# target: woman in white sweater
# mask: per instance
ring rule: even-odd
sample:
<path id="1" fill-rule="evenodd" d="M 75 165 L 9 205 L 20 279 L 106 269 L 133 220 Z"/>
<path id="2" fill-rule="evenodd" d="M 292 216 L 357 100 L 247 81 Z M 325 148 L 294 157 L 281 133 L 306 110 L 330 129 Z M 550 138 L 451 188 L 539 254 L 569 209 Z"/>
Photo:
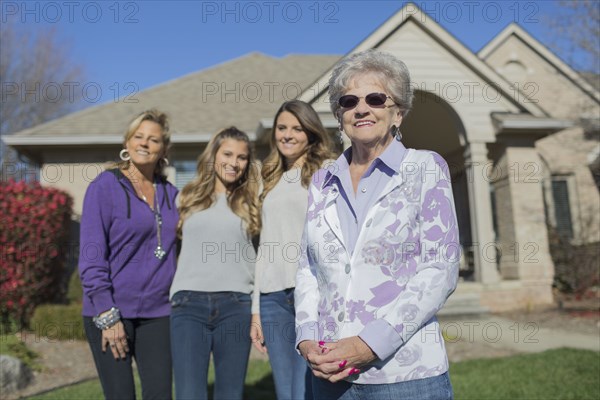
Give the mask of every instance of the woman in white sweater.
<path id="1" fill-rule="evenodd" d="M 198 161 L 197 177 L 184 188 L 178 198 L 180 217 L 179 232 L 182 236 L 182 247 L 174 280 L 171 287 L 171 343 L 177 399 L 206 399 L 209 360 L 212 352 L 215 369 L 214 399 L 242 399 L 250 345 L 247 328 L 251 318 L 251 293 L 253 289 L 255 252 L 251 239 L 258 234 L 260 227 L 258 200 L 259 177 L 247 135 L 233 127 L 220 132 L 211 139 Z"/>
<path id="2" fill-rule="evenodd" d="M 325 161 L 333 158 L 329 136 L 316 113 L 309 104 L 297 100 L 284 102 L 275 116 L 270 140 L 271 152 L 264 162 L 262 172 L 264 189 L 259 199 L 262 204 L 262 229 L 256 267 L 251 337 L 256 348 L 263 352 L 268 351 L 278 399 L 303 399 L 312 397 L 310 384 L 311 377 L 305 361 L 295 350 L 295 319 L 294 296 L 295 278 L 300 250 L 300 244 L 308 200 L 307 188 L 314 173 L 323 166 Z"/>

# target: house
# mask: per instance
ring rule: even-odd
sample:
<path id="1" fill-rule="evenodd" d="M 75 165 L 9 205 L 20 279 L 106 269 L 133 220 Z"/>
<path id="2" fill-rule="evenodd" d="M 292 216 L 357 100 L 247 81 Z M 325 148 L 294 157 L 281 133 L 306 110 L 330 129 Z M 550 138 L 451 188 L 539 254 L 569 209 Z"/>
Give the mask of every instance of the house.
<path id="1" fill-rule="evenodd" d="M 553 264 L 548 239 L 548 225 L 579 243 L 600 242 L 599 148 L 597 132 L 600 113 L 600 92 L 518 25 L 512 23 L 475 54 L 412 3 L 407 4 L 349 53 L 375 48 L 392 53 L 404 61 L 409 68 L 415 90 L 414 107 L 401 126 L 406 147 L 431 149 L 441 154 L 450 165 L 463 249 L 460 285 L 444 310 L 451 312 L 499 311 L 552 303 Z M 133 115 L 153 106 L 170 113 L 174 130 L 169 176 L 180 188 L 194 173 L 196 160 L 212 133 L 232 124 L 251 134 L 260 154 L 264 156 L 273 115 L 283 101 L 297 97 L 312 104 L 333 136 L 338 129 L 327 104 L 327 84 L 331 68 L 340 56 L 292 55 L 280 58 L 254 53 L 137 93 L 137 103 L 118 102 L 96 106 L 26 130 L 5 139 L 6 143 L 41 165 L 41 183 L 67 189 L 75 198 L 74 213 L 79 214 L 86 185 L 102 171 L 105 160 L 117 160 L 125 127 Z"/>

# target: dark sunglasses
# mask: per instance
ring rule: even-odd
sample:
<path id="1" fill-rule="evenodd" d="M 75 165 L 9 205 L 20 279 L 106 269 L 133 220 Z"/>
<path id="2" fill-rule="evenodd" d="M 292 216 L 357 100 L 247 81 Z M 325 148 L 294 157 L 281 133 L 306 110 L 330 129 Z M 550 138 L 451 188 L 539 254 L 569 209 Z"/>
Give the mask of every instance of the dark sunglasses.
<path id="1" fill-rule="evenodd" d="M 369 106 L 373 106 L 375 107 L 384 105 L 388 98 L 393 99 L 384 93 L 371 93 L 364 96 L 365 101 Z M 353 95 L 345 95 L 340 97 L 338 101 L 339 105 L 343 108 L 352 108 L 356 107 L 359 102 L 360 97 Z"/>

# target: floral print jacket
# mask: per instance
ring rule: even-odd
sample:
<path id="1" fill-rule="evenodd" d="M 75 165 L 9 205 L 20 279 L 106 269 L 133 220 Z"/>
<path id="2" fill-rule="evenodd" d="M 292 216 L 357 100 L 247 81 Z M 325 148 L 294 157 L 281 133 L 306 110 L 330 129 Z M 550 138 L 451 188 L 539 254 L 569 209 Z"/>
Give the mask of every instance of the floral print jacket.
<path id="1" fill-rule="evenodd" d="M 355 250 L 351 256 L 345 247 L 335 200 L 339 193 L 337 186 L 328 184 L 332 173 L 322 169 L 314 175 L 309 190 L 309 199 L 295 291 L 297 344 L 304 340 L 333 341 L 357 335 L 377 327 L 389 327 L 398 338 L 387 352 L 375 352 L 381 358 L 363 368 L 360 374 L 349 377 L 349 381 L 364 384 L 395 383 L 439 375 L 447 371 L 448 362 L 442 335 L 435 315 L 456 287 L 460 252 L 458 229 L 448 166 L 441 156 L 431 151 L 408 149 L 399 170 L 394 174 L 374 206 L 369 210 L 356 242 Z"/>

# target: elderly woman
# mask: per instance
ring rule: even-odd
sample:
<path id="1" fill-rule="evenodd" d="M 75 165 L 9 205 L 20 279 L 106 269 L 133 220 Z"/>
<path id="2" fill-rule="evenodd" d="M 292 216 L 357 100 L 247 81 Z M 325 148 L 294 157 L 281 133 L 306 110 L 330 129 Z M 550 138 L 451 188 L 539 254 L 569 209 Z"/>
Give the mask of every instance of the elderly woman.
<path id="1" fill-rule="evenodd" d="M 328 170 L 320 170 L 313 177 L 309 190 L 309 200 L 295 294 L 296 307 L 297 347 L 313 370 L 313 390 L 316 398 L 407 399 L 449 399 L 453 396 L 448 374 L 448 361 L 436 314 L 456 287 L 459 255 L 458 233 L 451 186 L 447 165 L 439 155 L 430 151 L 407 149 L 401 142 L 400 124 L 410 109 L 413 96 L 406 64 L 388 54 L 370 50 L 346 57 L 335 66 L 329 84 L 329 96 L 333 113 L 352 144 Z"/>

